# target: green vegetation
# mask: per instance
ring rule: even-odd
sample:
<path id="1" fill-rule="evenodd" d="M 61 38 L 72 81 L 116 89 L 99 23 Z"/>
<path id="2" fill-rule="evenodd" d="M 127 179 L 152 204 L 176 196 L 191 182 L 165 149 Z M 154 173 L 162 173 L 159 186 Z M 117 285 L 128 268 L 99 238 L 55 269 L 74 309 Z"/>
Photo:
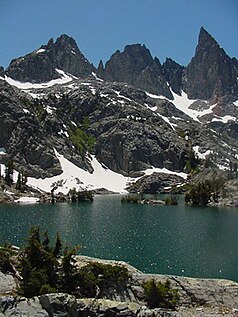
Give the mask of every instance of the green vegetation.
<path id="1" fill-rule="evenodd" d="M 189 173 L 194 173 L 198 172 L 198 165 L 199 167 L 200 162 L 199 158 L 195 155 L 195 153 L 190 145 L 188 152 L 188 158 L 186 162 L 186 171 Z"/>
<path id="2" fill-rule="evenodd" d="M 12 263 L 13 261 L 13 257 L 15 253 L 13 249 L 12 248 L 11 244 L 7 243 L 6 242 L 4 246 L 0 248 L 0 271 L 6 274 L 7 273 L 14 273 L 14 268 Z"/>
<path id="3" fill-rule="evenodd" d="M 95 297 L 99 298 L 102 297 L 104 293 L 109 289 L 107 288 L 119 289 L 124 288 L 130 276 L 126 268 L 118 265 L 112 265 L 95 262 L 96 263 L 91 263 L 81 268 L 79 272 L 79 277 L 81 293 L 84 297 Z"/>
<path id="4" fill-rule="evenodd" d="M 70 189 L 68 194 L 71 202 L 92 202 L 93 200 L 93 193 L 94 192 L 85 190 L 81 191 L 76 191 L 76 189 L 74 188 L 72 189 Z"/>
<path id="5" fill-rule="evenodd" d="M 165 205 L 178 205 L 179 197 L 176 195 L 170 195 L 170 196 L 165 198 Z"/>
<path id="6" fill-rule="evenodd" d="M 72 257 L 78 248 L 74 248 L 71 250 L 66 249 L 63 253 L 62 250 L 62 244 L 59 235 L 57 235 L 55 246 L 50 246 L 50 242 L 47 231 L 42 234 L 41 235 L 38 227 L 35 226 L 30 229 L 30 234 L 25 247 L 21 250 L 19 260 L 19 270 L 22 278 L 18 293 L 27 297 L 33 297 L 45 293 L 61 291 L 65 290 L 65 285 L 68 285 L 69 281 L 73 278 L 74 264 Z M 75 291 L 72 284 L 71 291 Z M 69 276 L 68 272 L 72 272 L 71 276 Z M 61 256 L 62 261 L 58 260 Z"/>
<path id="7" fill-rule="evenodd" d="M 175 308 L 178 304 L 179 300 L 179 296 L 177 290 L 172 289 L 168 280 L 164 283 L 158 282 L 156 283 L 154 279 L 149 279 L 151 280 L 146 281 L 143 285 L 145 297 L 149 308 L 159 308 L 157 307 L 166 308 L 171 308 L 171 309 Z"/>
<path id="8" fill-rule="evenodd" d="M 34 225 L 30 230 L 30 234 L 24 247 L 15 255 L 10 244 L 0 248 L 0 270 L 6 273 L 16 273 L 16 266 L 21 276 L 18 292 L 19 294 L 28 298 L 46 293 L 59 292 L 65 292 L 74 295 L 78 297 L 83 296 L 100 298 L 107 293 L 108 288 L 121 290 L 125 286 L 130 276 L 127 269 L 123 266 L 97 263 L 93 262 L 78 269 L 75 257 L 79 247 L 63 249 L 62 243 L 58 234 L 55 244 L 51 246 L 48 232 L 40 233 L 40 229 Z"/>
<path id="9" fill-rule="evenodd" d="M 83 123 L 79 126 L 78 127 L 72 126 L 70 130 L 68 131 L 69 133 L 69 137 L 71 141 L 74 145 L 76 149 L 80 152 L 81 156 L 84 157 L 86 153 L 91 151 L 95 143 L 96 139 L 93 137 L 87 134 L 86 131 L 87 130 L 89 126 L 89 122 L 88 118 L 84 118 Z"/>
<path id="10" fill-rule="evenodd" d="M 13 169 L 14 171 L 13 159 L 11 159 L 13 158 L 9 159 L 6 165 L 5 177 L 5 181 L 8 186 L 12 186 L 13 182 Z"/>
<path id="11" fill-rule="evenodd" d="M 128 195 L 121 198 L 121 200 L 122 203 L 133 203 L 137 204 L 141 202 L 141 197 L 136 196 L 132 195 Z"/>
<path id="12" fill-rule="evenodd" d="M 194 205 L 206 205 L 210 202 L 212 201 L 216 203 L 218 202 L 219 196 L 224 194 L 224 186 L 225 180 L 222 178 L 216 178 L 218 179 L 207 180 L 193 184 L 190 184 L 188 189 L 185 195 L 185 201 L 186 203 L 190 203 Z"/>

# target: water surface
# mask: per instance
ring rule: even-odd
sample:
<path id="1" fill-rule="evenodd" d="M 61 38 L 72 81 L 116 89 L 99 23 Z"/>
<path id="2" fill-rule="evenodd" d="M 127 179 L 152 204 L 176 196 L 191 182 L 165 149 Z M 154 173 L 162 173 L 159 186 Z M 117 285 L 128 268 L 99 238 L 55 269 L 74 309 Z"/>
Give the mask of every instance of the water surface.
<path id="1" fill-rule="evenodd" d="M 198 277 L 227 278 L 238 281 L 238 271 L 237 267 L 238 257 L 238 208 L 225 208 L 197 207 L 185 206 L 182 202 L 177 206 L 155 206 L 120 203 L 121 196 L 116 195 L 96 196 L 93 203 L 43 205 L 39 204 L 31 205 L 0 205 L 1 220 L 0 225 L 0 244 L 9 241 L 16 245 L 23 245 L 31 225 L 38 225 L 43 230 L 48 229 L 50 237 L 54 240 L 57 232 L 59 232 L 63 241 L 73 246 L 81 244 L 81 254 L 100 258 L 122 260 L 126 261 L 143 271 L 149 273 L 173 274 Z"/>

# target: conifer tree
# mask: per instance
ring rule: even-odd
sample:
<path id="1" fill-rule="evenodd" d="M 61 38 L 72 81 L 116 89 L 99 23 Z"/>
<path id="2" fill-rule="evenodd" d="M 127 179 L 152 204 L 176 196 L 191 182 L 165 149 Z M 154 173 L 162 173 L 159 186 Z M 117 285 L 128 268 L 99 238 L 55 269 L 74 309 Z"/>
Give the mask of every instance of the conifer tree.
<path id="1" fill-rule="evenodd" d="M 13 165 L 13 161 L 11 158 L 7 163 L 6 167 L 5 176 L 5 180 L 7 184 L 7 185 L 11 186 L 13 183 L 13 169 L 14 169 Z"/>
<path id="2" fill-rule="evenodd" d="M 16 185 L 16 189 L 20 191 L 21 191 L 22 185 L 22 176 L 20 172 L 19 171 L 17 180 Z"/>

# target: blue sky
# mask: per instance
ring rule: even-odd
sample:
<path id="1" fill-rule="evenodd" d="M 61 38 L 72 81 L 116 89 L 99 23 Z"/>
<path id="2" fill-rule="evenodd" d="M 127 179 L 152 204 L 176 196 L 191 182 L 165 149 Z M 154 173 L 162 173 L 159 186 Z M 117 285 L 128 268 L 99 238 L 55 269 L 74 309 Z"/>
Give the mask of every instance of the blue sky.
<path id="1" fill-rule="evenodd" d="M 150 50 L 153 56 L 157 56 L 162 63 L 166 57 L 170 57 L 181 64 L 187 65 L 194 53 L 200 27 L 203 26 L 212 35 L 231 57 L 238 57 L 238 0 L 232 0 L 0 0 L 0 65 L 7 67 L 11 59 L 24 55 L 46 43 L 52 36 L 55 40 L 60 34 L 65 33 L 74 37 L 82 53 L 96 66 L 101 58 L 105 62 L 117 49 L 123 50 L 125 45 L 135 43 L 145 44 Z"/>

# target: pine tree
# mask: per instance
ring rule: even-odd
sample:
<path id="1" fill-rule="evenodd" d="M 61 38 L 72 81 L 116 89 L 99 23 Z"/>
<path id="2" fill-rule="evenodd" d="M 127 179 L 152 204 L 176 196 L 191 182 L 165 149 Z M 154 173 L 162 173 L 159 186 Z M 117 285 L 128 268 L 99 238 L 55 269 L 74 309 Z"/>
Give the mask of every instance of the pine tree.
<path id="1" fill-rule="evenodd" d="M 21 191 L 22 187 L 22 176 L 20 172 L 19 171 L 17 180 L 16 184 L 16 188 L 17 190 Z"/>
<path id="2" fill-rule="evenodd" d="M 77 290 L 78 284 L 77 272 L 75 256 L 78 249 L 78 247 L 76 247 L 70 250 L 66 249 L 64 252 L 64 255 L 62 259 L 61 276 L 61 282 L 60 287 L 63 292 L 67 292 L 72 293 Z"/>
<path id="3" fill-rule="evenodd" d="M 57 237 L 54 249 L 53 250 L 53 255 L 57 258 L 59 258 L 61 255 L 62 247 L 62 243 L 59 235 L 57 232 Z"/>
<path id="4" fill-rule="evenodd" d="M 13 171 L 14 167 L 13 165 L 13 161 L 11 158 L 7 163 L 6 167 L 5 176 L 5 180 L 7 184 L 7 185 L 12 186 L 13 182 Z"/>

